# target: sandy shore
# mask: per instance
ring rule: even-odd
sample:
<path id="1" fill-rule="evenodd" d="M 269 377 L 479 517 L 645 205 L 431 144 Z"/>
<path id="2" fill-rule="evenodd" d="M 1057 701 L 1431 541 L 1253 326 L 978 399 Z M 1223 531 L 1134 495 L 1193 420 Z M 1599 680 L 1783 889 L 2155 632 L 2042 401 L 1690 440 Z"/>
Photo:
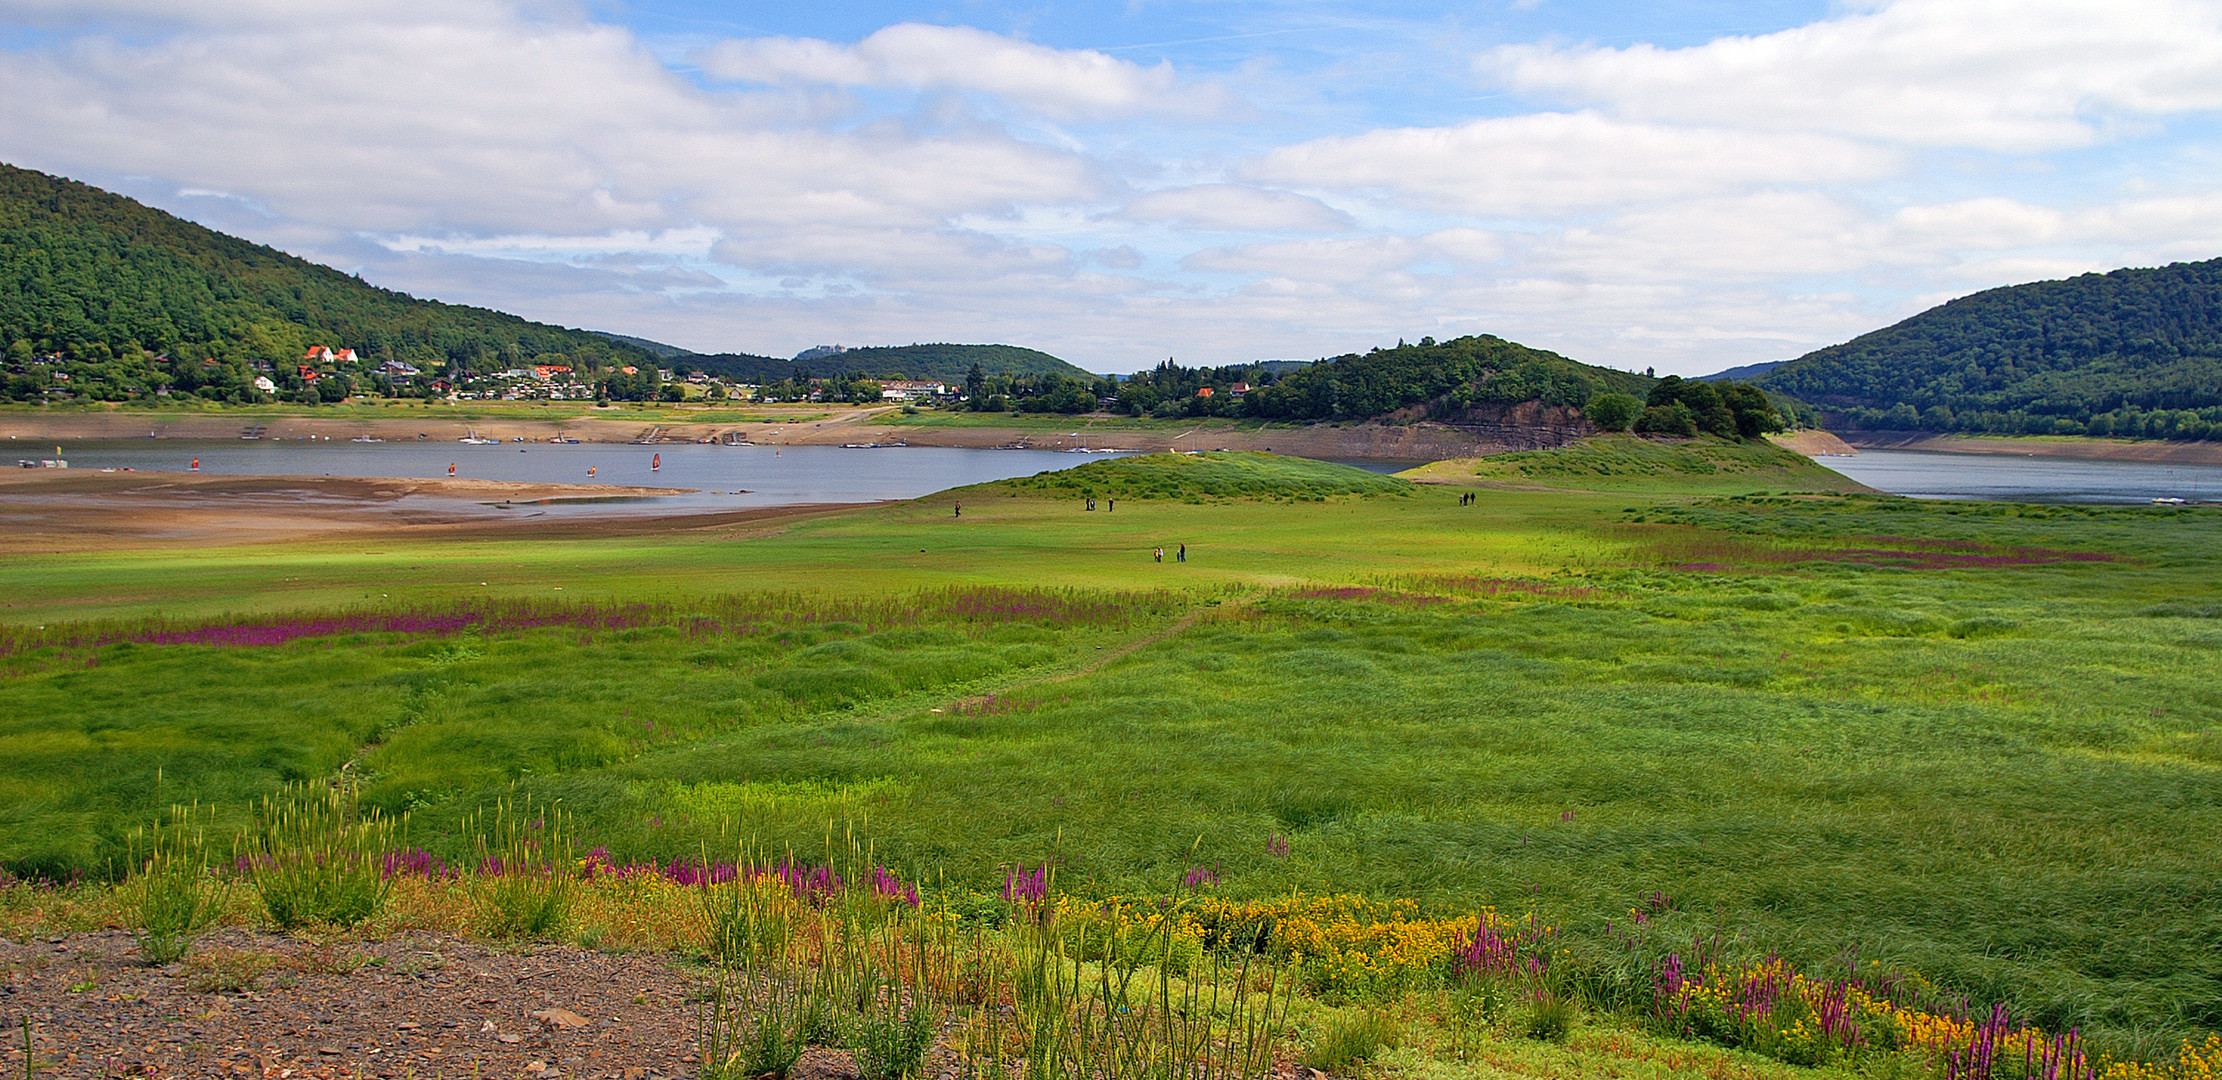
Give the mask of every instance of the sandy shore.
<path id="1" fill-rule="evenodd" d="M 903 443 L 914 446 L 1062 449 L 1083 445 L 1100 450 L 1262 450 L 1323 459 L 1424 461 L 1474 456 L 1532 447 L 1475 429 L 1434 423 L 1319 425 L 1252 430 L 1208 422 L 1146 431 L 1116 429 L 1123 417 L 1075 416 L 1060 430 L 1001 426 L 938 428 L 887 423 L 895 407 L 831 407 L 801 419 L 743 423 L 697 419 L 694 410 L 675 407 L 652 423 L 590 416 L 567 419 L 536 418 L 528 409 L 489 410 L 483 420 L 436 419 L 397 408 L 394 416 L 251 416 L 233 413 L 176 413 L 0 411 L 0 456 L 13 449 L 18 457 L 46 457 L 56 441 L 130 439 L 236 439 L 251 426 L 268 440 L 376 438 L 388 442 L 452 442 L 468 435 L 543 443 L 558 436 L 596 443 L 692 443 L 733 439 L 765 445 L 838 445 L 852 443 Z"/>
<path id="2" fill-rule="evenodd" d="M 858 504 L 812 504 L 730 511 L 657 513 L 651 508 L 620 515 L 549 516 L 532 510 L 539 504 L 576 500 L 628 499 L 687 493 L 690 489 L 463 480 L 302 476 L 241 476 L 137 471 L 23 470 L 0 473 L 0 532 L 17 552 L 76 552 L 180 545 L 229 545 L 380 536 L 623 536 L 706 530 L 751 530 L 786 519 L 852 509 Z"/>

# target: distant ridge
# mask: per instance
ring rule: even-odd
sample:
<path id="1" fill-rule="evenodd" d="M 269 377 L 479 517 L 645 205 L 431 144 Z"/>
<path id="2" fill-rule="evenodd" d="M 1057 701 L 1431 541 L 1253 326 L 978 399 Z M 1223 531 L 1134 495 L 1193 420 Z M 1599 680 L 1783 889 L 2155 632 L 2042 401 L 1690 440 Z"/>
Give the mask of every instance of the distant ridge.
<path id="1" fill-rule="evenodd" d="M 852 348 L 807 359 L 788 359 L 732 353 L 686 356 L 686 365 L 709 373 L 761 384 L 788 379 L 803 371 L 819 377 L 851 373 L 879 379 L 906 379 L 962 384 L 976 363 L 985 375 L 1059 375 L 1092 382 L 1096 377 L 1061 359 L 1038 350 L 1008 345 L 925 344 L 905 346 Z"/>
<path id="2" fill-rule="evenodd" d="M 1833 427 L 2013 434 L 2059 434 L 2194 439 L 2222 436 L 2222 259 L 2147 269 L 2128 269 L 1988 290 L 1936 307 L 1892 326 L 1807 354 L 1758 377 L 1757 384 L 1829 410 Z"/>
<path id="3" fill-rule="evenodd" d="M 1783 365 L 1786 361 L 1770 361 L 1738 366 L 1710 374 L 1694 377 L 1689 381 L 1710 382 L 1733 381 L 1750 381 Z"/>
<path id="4" fill-rule="evenodd" d="M 591 331 L 612 341 L 637 347 L 659 357 L 667 359 L 697 355 L 690 350 L 639 337 L 603 331 Z"/>

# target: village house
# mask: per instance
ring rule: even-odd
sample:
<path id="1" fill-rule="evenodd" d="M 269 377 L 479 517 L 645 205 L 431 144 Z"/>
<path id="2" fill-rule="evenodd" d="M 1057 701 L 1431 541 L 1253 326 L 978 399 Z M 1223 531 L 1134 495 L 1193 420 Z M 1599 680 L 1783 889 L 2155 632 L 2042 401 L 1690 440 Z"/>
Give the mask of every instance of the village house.
<path id="1" fill-rule="evenodd" d="M 945 384 L 939 382 L 900 380 L 880 380 L 882 399 L 908 401 L 941 396 L 947 392 Z"/>

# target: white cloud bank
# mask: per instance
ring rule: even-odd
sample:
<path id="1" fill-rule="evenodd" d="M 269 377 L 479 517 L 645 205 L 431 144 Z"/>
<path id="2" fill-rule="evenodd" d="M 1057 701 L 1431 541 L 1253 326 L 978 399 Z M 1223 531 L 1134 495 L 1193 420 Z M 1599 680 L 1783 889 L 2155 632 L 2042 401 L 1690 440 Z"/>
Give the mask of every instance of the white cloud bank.
<path id="1" fill-rule="evenodd" d="M 2088 145 L 2104 138 L 2117 122 L 2222 107 L 2222 6 L 2197 0 L 1901 0 L 1778 33 L 1724 38 L 1691 48 L 1518 45 L 1497 48 L 1480 57 L 1478 70 L 1516 90 L 1591 103 L 1632 118 L 1725 125 L 1771 131 L 1847 135 L 1912 144 L 2031 151 Z"/>
<path id="2" fill-rule="evenodd" d="M 2222 187 L 2202 125 L 2222 108 L 2222 3 L 2181 0 L 1911 0 L 1863 4 L 1799 28 L 1678 49 L 1515 44 L 1457 58 L 1497 90 L 1488 114 L 1416 125 L 1398 100 L 1322 100 L 1332 78 L 1266 62 L 1198 72 L 967 27 L 900 22 L 853 41 L 798 37 L 717 40 L 691 54 L 706 82 L 659 59 L 634 32 L 561 0 L 341 0 L 314 6 L 282 0 L 0 0 L 0 27 L 36 27 L 0 53 L 0 160 L 115 185 L 396 287 L 714 350 L 784 352 L 820 341 L 1003 340 L 1050 349 L 1097 370 L 1130 370 L 1170 355 L 1193 362 L 1332 354 L 1419 334 L 1497 333 L 1595 362 L 1693 373 L 1788 355 L 1860 332 L 1944 295 L 2047 274 L 2222 255 Z"/>
<path id="3" fill-rule="evenodd" d="M 778 85 L 826 85 L 844 87 L 898 87 L 929 90 L 980 91 L 1025 108 L 1060 118 L 1102 117 L 1133 113 L 1197 114 L 1219 108 L 1225 100 L 1211 87 L 1178 87 L 1169 62 L 1145 67 L 1087 49 L 1056 49 L 968 27 L 903 23 L 879 30 L 852 46 L 817 39 L 783 37 L 727 40 L 705 50 L 696 59 L 707 73 L 720 79 Z"/>

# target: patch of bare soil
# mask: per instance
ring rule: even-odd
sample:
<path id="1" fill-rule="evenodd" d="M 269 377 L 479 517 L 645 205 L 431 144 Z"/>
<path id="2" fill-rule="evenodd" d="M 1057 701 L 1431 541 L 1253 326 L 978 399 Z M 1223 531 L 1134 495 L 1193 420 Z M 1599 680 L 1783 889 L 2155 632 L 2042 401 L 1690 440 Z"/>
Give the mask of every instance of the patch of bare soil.
<path id="1" fill-rule="evenodd" d="M 628 1080 L 689 1075 L 697 1071 L 697 1009 L 689 993 L 706 981 L 659 954 L 611 954 L 546 944 L 503 950 L 442 934 L 408 933 L 378 941 L 318 942 L 239 928 L 209 933 L 186 960 L 159 969 L 145 966 L 129 933 L 118 931 L 0 942 L 0 1013 L 5 1013 L 6 1075 L 25 1076 L 22 1021 L 28 1019 L 37 1075 L 63 1077 L 401 1078 L 528 1077 Z M 837 1076 L 845 1065 L 819 1057 L 816 1077 Z"/>
<path id="2" fill-rule="evenodd" d="M 813 504 L 730 511 L 550 517 L 520 516 L 518 508 L 558 500 L 628 498 L 678 494 L 689 489 L 462 480 L 301 476 L 246 476 L 152 472 L 113 473 L 71 470 L 0 471 L 0 529 L 17 551 L 89 551 L 172 545 L 262 543 L 320 538 L 371 539 L 383 536 L 561 536 L 569 538 L 647 535 L 693 530 L 753 529 L 785 519 L 852 508 L 854 504 Z"/>

